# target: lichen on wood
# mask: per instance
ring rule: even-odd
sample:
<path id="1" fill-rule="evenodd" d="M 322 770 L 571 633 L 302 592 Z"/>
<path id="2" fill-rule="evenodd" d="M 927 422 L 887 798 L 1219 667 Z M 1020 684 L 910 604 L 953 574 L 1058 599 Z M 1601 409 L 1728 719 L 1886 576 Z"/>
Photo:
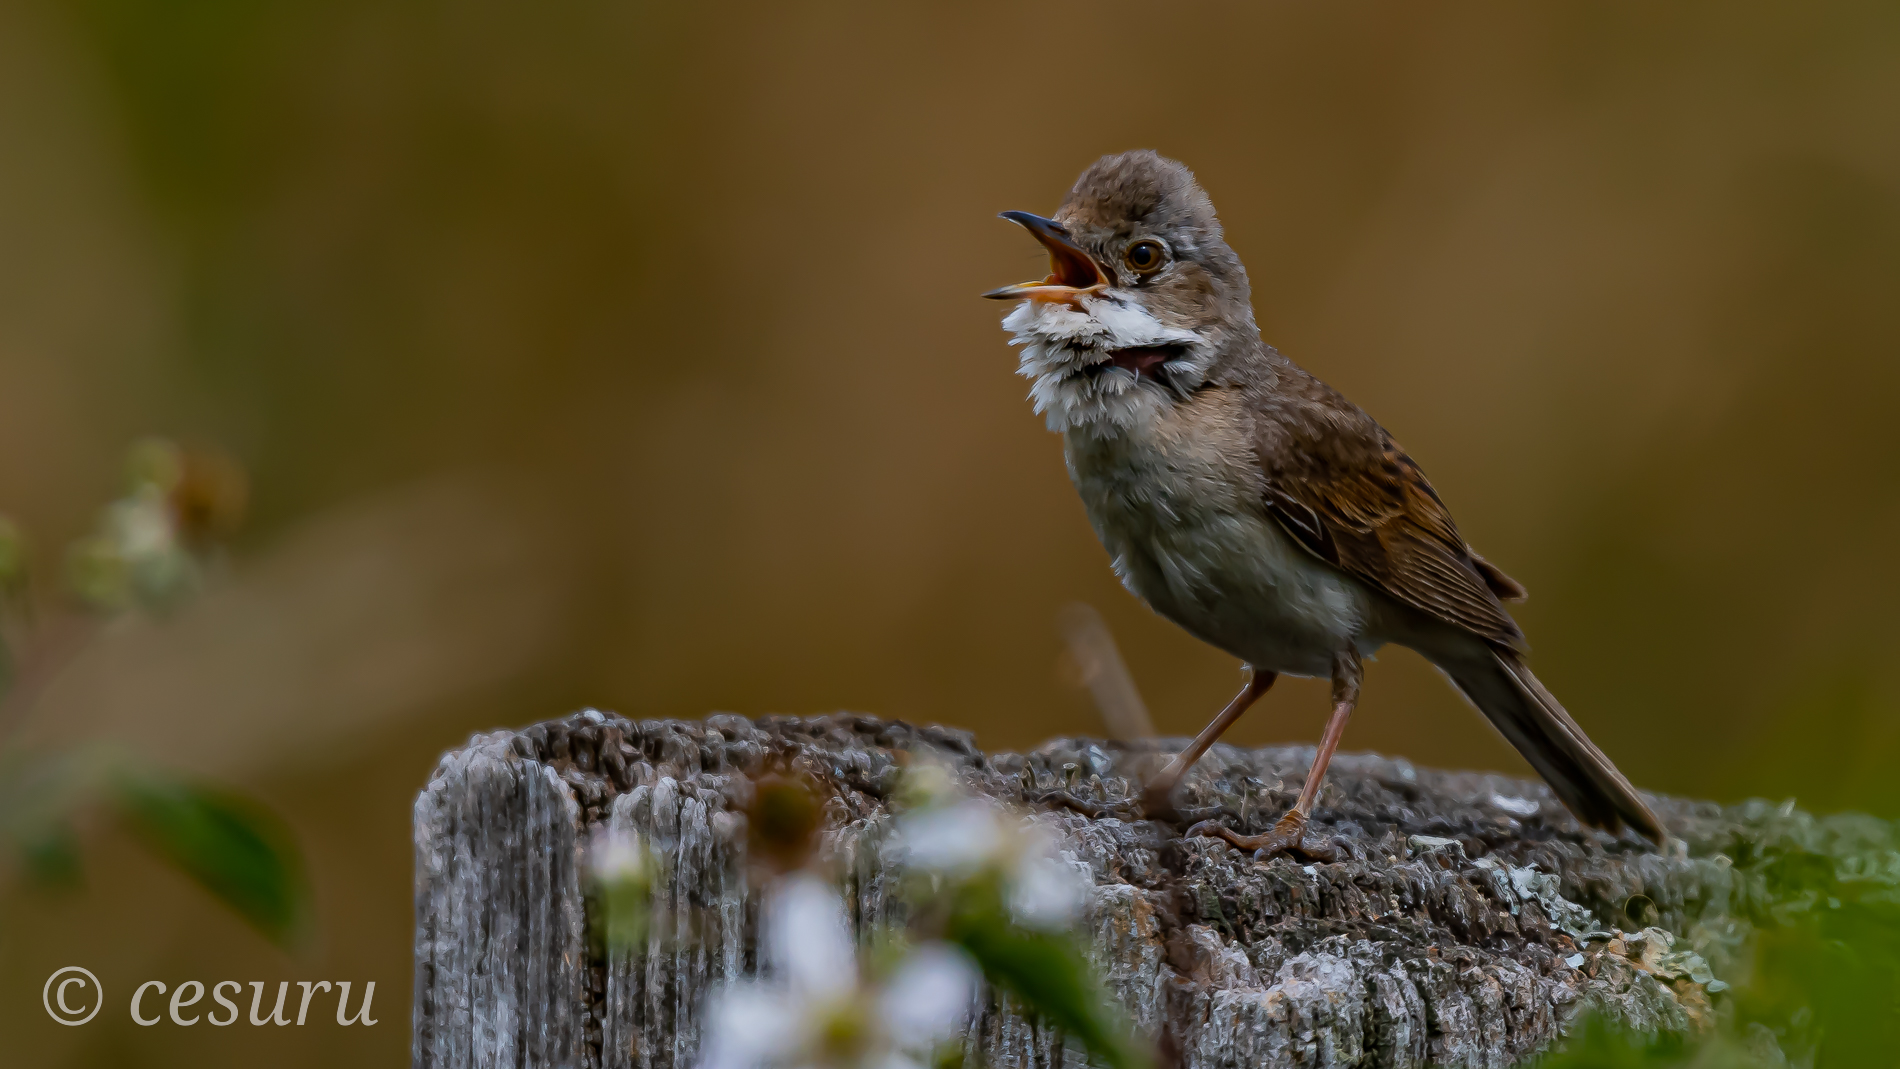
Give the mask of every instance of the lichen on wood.
<path id="1" fill-rule="evenodd" d="M 1216 839 L 1181 839 L 1177 827 L 1038 804 L 1057 789 L 1090 803 L 1125 798 L 1155 760 L 1154 746 L 1062 738 L 1024 754 L 982 754 L 966 733 L 857 716 L 633 722 L 592 711 L 518 731 L 483 735 L 445 757 L 415 805 L 417 926 L 413 1057 L 416 1068 L 691 1067 L 705 993 L 757 968 L 758 891 L 745 863 L 745 781 L 770 766 L 804 771 L 824 792 L 827 852 L 862 935 L 903 918 L 879 849 L 903 762 L 926 756 L 951 764 L 968 790 L 1035 811 L 1094 887 L 1084 923 L 1092 960 L 1131 1019 L 1181 1067 L 1512 1065 L 1546 1047 L 1585 1008 L 1644 1031 L 1690 1032 L 1707 1027 L 1722 984 L 1713 977 L 1749 934 L 1741 905 L 1771 892 L 1736 861 L 1789 845 L 1839 857 L 1893 846 L 1890 834 L 1757 804 L 1732 808 L 1660 797 L 1651 800 L 1673 836 L 1666 849 L 1581 828 L 1542 784 L 1491 774 L 1438 772 L 1370 754 L 1338 756 L 1313 819 L 1342 852 L 1337 862 L 1256 861 Z M 582 850 L 593 828 L 636 830 L 663 858 L 647 945 L 613 953 L 588 935 Z M 1214 748 L 1185 783 L 1185 804 L 1223 807 L 1239 831 L 1258 832 L 1294 801 L 1313 751 L 1310 747 Z M 967 1038 L 968 1053 L 996 1067 L 1083 1065 L 1082 1050 L 993 992 Z"/>

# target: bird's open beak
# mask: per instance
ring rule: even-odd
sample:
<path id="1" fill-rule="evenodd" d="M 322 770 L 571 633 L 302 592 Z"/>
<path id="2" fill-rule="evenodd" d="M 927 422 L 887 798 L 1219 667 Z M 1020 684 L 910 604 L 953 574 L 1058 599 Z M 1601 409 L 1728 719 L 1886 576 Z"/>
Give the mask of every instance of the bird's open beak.
<path id="1" fill-rule="evenodd" d="M 1068 301 L 1081 294 L 1096 291 L 1107 286 L 1110 279 L 1091 256 L 1071 241 L 1066 231 L 1052 220 L 1022 211 L 1005 211 L 999 217 L 1018 223 L 1029 231 L 1049 252 L 1052 272 L 1045 280 L 1025 282 L 984 293 L 983 297 L 1000 300 L 1022 298 L 1051 301 Z"/>

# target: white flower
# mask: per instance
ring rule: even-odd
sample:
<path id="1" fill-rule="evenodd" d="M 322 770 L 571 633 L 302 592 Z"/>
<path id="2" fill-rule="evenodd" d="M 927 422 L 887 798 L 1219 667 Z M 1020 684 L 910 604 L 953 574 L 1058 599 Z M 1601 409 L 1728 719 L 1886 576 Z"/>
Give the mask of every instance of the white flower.
<path id="1" fill-rule="evenodd" d="M 907 1050 L 924 1051 L 952 1037 L 968 1021 L 980 974 L 966 953 L 945 943 L 932 942 L 915 949 L 895 971 L 885 985 L 879 1005 L 884 1024 L 897 1045 Z"/>
<path id="2" fill-rule="evenodd" d="M 999 810 L 988 802 L 977 799 L 964 799 L 950 804 L 911 812 L 901 818 L 898 825 L 901 847 L 910 865 L 924 870 L 947 875 L 967 876 L 1001 861 L 1008 845 L 1008 835 Z"/>
<path id="3" fill-rule="evenodd" d="M 962 797 L 952 768 L 940 761 L 923 758 L 905 769 L 900 782 L 899 801 L 901 807 L 911 809 L 923 809 L 942 805 Z"/>
<path id="4" fill-rule="evenodd" d="M 809 874 L 799 873 L 785 879 L 767 906 L 767 915 L 763 919 L 769 964 L 791 990 L 809 998 L 821 998 L 856 988 L 858 980 L 855 948 L 840 897 L 828 884 Z"/>
<path id="5" fill-rule="evenodd" d="M 119 551 L 126 559 L 134 561 L 163 557 L 176 552 L 178 537 L 172 510 L 163 490 L 156 485 L 140 486 L 132 495 L 108 506 L 106 526 Z"/>
<path id="6" fill-rule="evenodd" d="M 96 532 L 74 543 L 69 558 L 70 578 L 81 598 L 97 608 L 115 611 L 138 607 L 159 610 L 175 607 L 185 595 L 196 589 L 203 578 L 201 565 L 184 542 L 167 491 L 158 484 L 143 482 L 128 495 L 106 506 Z"/>
<path id="7" fill-rule="evenodd" d="M 638 834 L 630 831 L 601 828 L 596 831 L 589 845 L 588 856 L 588 870 L 595 879 L 605 884 L 627 884 L 644 883 L 652 877 L 653 857 Z"/>
<path id="8" fill-rule="evenodd" d="M 594 886 L 608 944 L 617 949 L 627 948 L 646 941 L 655 913 L 653 890 L 660 875 L 659 864 L 652 851 L 637 834 L 625 829 L 613 830 L 597 829 L 589 843 L 586 858 L 586 871 Z"/>
<path id="9" fill-rule="evenodd" d="M 979 974 L 963 952 L 937 942 L 913 950 L 881 987 L 863 983 L 841 900 L 830 886 L 807 874 L 787 876 L 767 902 L 763 919 L 768 978 L 732 984 L 716 996 L 706 1015 L 699 1069 L 917 1069 L 930 1048 L 953 1035 L 969 1017 Z"/>
<path id="10" fill-rule="evenodd" d="M 1010 894 L 1011 911 L 1020 924 L 1055 931 L 1070 926 L 1080 914 L 1086 902 L 1086 887 L 1074 869 L 1047 853 L 1027 853 L 1019 858 L 1011 879 Z"/>
<path id="11" fill-rule="evenodd" d="M 1063 929 L 1073 923 L 1086 901 L 1087 885 L 1074 866 L 1060 860 L 1053 837 L 1029 820 L 1017 818 L 988 800 L 967 797 L 906 813 L 899 821 L 894 853 L 912 868 L 955 880 L 971 879 L 989 871 L 1001 875 L 1014 921 L 1047 930 Z"/>

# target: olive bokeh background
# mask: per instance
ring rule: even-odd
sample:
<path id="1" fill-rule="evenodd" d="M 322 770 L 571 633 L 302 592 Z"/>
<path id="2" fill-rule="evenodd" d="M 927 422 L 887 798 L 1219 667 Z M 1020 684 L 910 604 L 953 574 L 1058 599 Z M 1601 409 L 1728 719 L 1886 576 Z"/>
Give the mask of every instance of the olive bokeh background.
<path id="1" fill-rule="evenodd" d="M 304 0 L 0 0 L 0 505 L 56 553 L 117 490 L 124 446 L 150 432 L 221 445 L 250 469 L 255 509 L 215 590 L 170 619 L 125 619 L 80 643 L 12 729 L 31 742 L 103 737 L 263 796 L 295 826 L 315 870 L 318 928 L 304 952 L 287 956 L 107 829 L 90 842 L 84 891 L 0 896 L 0 1040 L 9 1066 L 395 1065 L 407 1057 L 411 798 L 439 754 L 471 733 L 593 705 L 639 716 L 856 710 L 971 727 L 991 749 L 1100 728 L 1085 693 L 1064 681 L 1056 614 L 1077 599 L 1101 609 L 1164 732 L 1194 731 L 1238 682 L 1234 663 L 1151 615 L 1115 585 L 982 290 L 1041 273 L 1039 250 L 997 210 L 1053 210 L 1079 169 L 1104 152 L 1152 146 L 1197 170 L 1250 272 L 1264 336 L 1375 414 L 1425 466 L 1473 543 L 1532 589 L 1521 611 L 1539 673 L 1640 786 L 1726 800 L 1758 796 L 1900 816 L 1900 432 L 1900 9 L 1878 3 L 1230 4 L 837 4 Z M 133 1027 L 123 1003 L 142 980 L 376 980 L 376 1028 Z M 1450 766 L 1526 769 L 1420 660 L 1395 650 L 1376 663 L 1346 745 Z M 1321 685 L 1286 683 L 1233 731 L 1235 742 L 1313 739 L 1324 715 Z M 97 971 L 110 1001 L 91 1026 L 58 1028 L 38 1008 L 43 978 L 67 963 Z"/>

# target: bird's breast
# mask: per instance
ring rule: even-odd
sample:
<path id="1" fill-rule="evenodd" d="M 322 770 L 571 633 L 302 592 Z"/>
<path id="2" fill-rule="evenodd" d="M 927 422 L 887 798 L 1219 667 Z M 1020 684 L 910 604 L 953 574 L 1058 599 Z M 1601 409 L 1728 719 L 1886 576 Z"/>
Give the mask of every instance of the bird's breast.
<path id="1" fill-rule="evenodd" d="M 1235 392 L 1210 387 L 1132 427 L 1105 434 L 1088 427 L 1072 429 L 1064 435 L 1068 468 L 1094 527 L 1124 584 L 1162 614 L 1196 635 L 1262 668 L 1307 676 L 1329 672 L 1331 654 L 1354 640 L 1367 613 L 1365 593 L 1356 582 L 1319 562 L 1295 545 L 1263 510 L 1263 479 L 1254 458 L 1250 424 Z"/>

